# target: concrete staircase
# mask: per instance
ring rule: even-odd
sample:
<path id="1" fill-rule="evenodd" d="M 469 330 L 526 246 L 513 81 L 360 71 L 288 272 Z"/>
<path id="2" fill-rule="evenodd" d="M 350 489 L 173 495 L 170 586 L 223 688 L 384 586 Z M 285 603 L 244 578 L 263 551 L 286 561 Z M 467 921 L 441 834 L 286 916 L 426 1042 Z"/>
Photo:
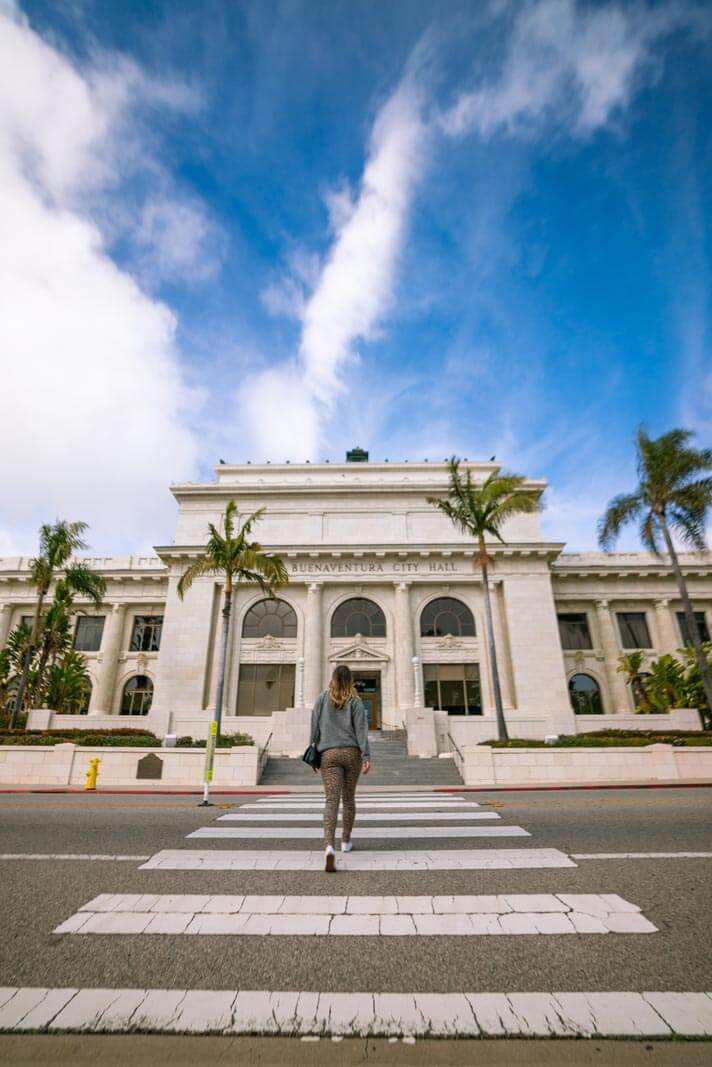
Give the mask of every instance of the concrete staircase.
<path id="1" fill-rule="evenodd" d="M 392 731 L 372 731 L 369 736 L 372 760 L 372 768 L 367 777 L 361 779 L 361 787 L 411 786 L 436 787 L 462 785 L 462 780 L 452 759 L 410 757 L 407 753 L 405 730 Z M 320 784 L 320 779 L 300 758 L 278 757 L 269 757 L 259 784 L 287 787 L 297 785 L 306 786 Z"/>

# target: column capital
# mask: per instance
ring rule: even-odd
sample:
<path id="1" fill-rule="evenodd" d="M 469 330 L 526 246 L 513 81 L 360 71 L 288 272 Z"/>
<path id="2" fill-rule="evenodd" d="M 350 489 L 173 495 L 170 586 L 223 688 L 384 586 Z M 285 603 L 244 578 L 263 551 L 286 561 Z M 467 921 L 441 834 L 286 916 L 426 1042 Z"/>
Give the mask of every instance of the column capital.
<path id="1" fill-rule="evenodd" d="M 407 592 L 410 588 L 413 582 L 409 581 L 395 581 L 394 586 L 395 590 L 401 592 Z"/>
<path id="2" fill-rule="evenodd" d="M 313 595 L 321 592 L 324 583 L 318 582 L 310 582 L 307 587 L 308 593 L 311 593 Z"/>
<path id="3" fill-rule="evenodd" d="M 604 611 L 609 609 L 609 601 L 606 599 L 598 599 L 595 601 L 596 607 L 599 611 Z"/>
<path id="4" fill-rule="evenodd" d="M 124 602 L 115 602 L 112 606 L 112 613 L 117 614 L 120 612 L 125 611 L 127 604 Z"/>
<path id="5" fill-rule="evenodd" d="M 661 609 L 668 609 L 670 601 L 666 598 L 660 598 L 655 600 L 655 604 L 656 608 Z"/>

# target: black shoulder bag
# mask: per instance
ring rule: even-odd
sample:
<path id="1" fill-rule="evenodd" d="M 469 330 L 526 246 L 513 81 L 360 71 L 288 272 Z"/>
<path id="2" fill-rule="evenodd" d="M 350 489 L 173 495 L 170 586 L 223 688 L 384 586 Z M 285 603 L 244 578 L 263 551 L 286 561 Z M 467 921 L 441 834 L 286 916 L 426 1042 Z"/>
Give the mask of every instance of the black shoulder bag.
<path id="1" fill-rule="evenodd" d="M 319 770 L 321 763 L 321 754 L 316 746 L 320 736 L 320 724 L 323 711 L 324 700 L 323 695 L 320 699 L 320 705 L 317 720 L 316 733 L 303 755 L 302 760 L 315 771 Z"/>

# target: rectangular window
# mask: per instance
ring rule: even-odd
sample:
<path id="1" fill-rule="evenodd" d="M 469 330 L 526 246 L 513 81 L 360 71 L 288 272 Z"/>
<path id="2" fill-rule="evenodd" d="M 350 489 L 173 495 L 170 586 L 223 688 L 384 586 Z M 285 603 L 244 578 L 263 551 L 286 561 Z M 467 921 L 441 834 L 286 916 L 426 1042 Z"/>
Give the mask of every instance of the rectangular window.
<path id="1" fill-rule="evenodd" d="M 592 649 L 592 643 L 586 613 L 565 613 L 557 615 L 562 650 L 569 650 Z"/>
<path id="2" fill-rule="evenodd" d="M 295 664 L 241 664 L 239 671 L 237 708 L 236 712 L 237 716 L 265 716 L 294 706 Z"/>
<path id="3" fill-rule="evenodd" d="M 710 638 L 709 632 L 704 611 L 693 612 L 699 636 L 702 642 L 709 642 Z M 691 645 L 692 641 L 686 618 L 684 612 L 677 612 L 677 618 L 683 646 L 687 647 Z"/>
<path id="4" fill-rule="evenodd" d="M 617 614 L 622 647 L 628 649 L 643 649 L 652 647 L 645 612 L 621 612 Z"/>
<path id="5" fill-rule="evenodd" d="M 482 715 L 479 668 L 478 664 L 468 664 L 427 664 L 423 665 L 425 698 L 425 706 L 446 711 L 452 715 Z"/>
<path id="6" fill-rule="evenodd" d="M 81 616 L 77 620 L 74 637 L 74 650 L 88 652 L 96 652 L 100 650 L 104 624 L 104 616 Z"/>
<path id="7" fill-rule="evenodd" d="M 130 646 L 130 650 L 136 652 L 158 652 L 160 648 L 161 635 L 163 622 L 163 616 L 137 616 L 134 618 Z"/>

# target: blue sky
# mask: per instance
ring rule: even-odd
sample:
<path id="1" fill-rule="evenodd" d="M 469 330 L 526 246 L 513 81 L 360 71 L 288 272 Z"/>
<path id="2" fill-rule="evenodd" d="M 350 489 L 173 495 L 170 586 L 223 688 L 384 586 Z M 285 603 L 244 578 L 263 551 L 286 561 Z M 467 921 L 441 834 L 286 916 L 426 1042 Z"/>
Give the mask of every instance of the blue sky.
<path id="1" fill-rule="evenodd" d="M 712 415 L 710 360 L 711 8 L 693 3 L 470 2 L 419 0 L 260 0 L 240 2 L 77 0 L 65 3 L 0 0 L 0 175 L 6 191 L 0 272 L 11 313 L 0 342 L 9 394 L 0 449 L 14 460 L 0 472 L 0 552 L 29 554 L 39 522 L 56 514 L 87 519 L 98 552 L 138 551 L 170 539 L 174 517 L 168 482 L 210 478 L 215 461 L 337 459 L 354 443 L 369 448 L 373 459 L 499 458 L 508 468 L 548 479 L 546 533 L 575 550 L 595 548 L 595 521 L 611 495 L 632 485 L 632 435 L 641 421 L 654 433 L 685 424 L 709 444 Z"/>

